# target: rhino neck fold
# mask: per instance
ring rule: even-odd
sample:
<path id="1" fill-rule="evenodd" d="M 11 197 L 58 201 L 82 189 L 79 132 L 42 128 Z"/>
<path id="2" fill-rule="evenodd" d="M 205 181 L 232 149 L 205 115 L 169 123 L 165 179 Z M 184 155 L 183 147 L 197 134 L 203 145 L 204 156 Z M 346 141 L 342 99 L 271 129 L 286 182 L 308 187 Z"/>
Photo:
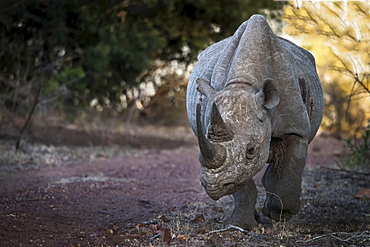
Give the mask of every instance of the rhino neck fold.
<path id="1" fill-rule="evenodd" d="M 243 89 L 241 90 L 252 93 L 256 93 L 259 89 L 256 87 L 254 83 L 250 83 L 248 82 L 252 80 L 245 80 L 242 78 L 237 78 L 230 80 L 225 84 L 225 88 L 228 88 L 239 87 Z"/>

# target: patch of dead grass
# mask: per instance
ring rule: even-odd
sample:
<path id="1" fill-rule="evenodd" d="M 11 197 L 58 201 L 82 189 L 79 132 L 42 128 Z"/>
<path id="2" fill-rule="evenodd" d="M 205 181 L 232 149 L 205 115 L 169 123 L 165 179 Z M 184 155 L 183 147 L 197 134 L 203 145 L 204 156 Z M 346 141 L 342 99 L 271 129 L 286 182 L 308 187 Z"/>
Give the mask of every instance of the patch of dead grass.
<path id="1" fill-rule="evenodd" d="M 365 246 L 370 244 L 370 200 L 359 200 L 352 197 L 353 193 L 360 187 L 368 183 L 367 177 L 352 177 L 347 174 L 326 169 L 320 169 L 316 171 L 306 172 L 303 180 L 302 201 L 302 208 L 300 213 L 287 222 L 275 222 L 262 216 L 262 224 L 254 231 L 244 232 L 233 229 L 222 230 L 222 221 L 226 215 L 230 214 L 233 206 L 232 199 L 228 197 L 223 198 L 219 201 L 215 202 L 211 200 L 189 204 L 186 208 L 177 208 L 170 212 L 159 215 L 152 223 L 170 230 L 172 239 L 169 243 L 165 243 L 159 238 L 148 237 L 140 238 L 140 243 L 132 243 L 132 246 L 141 246 L 140 244 L 147 246 L 163 246 L 169 244 L 173 246 Z M 257 207 L 261 207 L 264 199 L 262 187 L 258 185 L 259 191 L 259 198 Z M 204 215 L 204 221 L 191 221 L 199 214 Z"/>

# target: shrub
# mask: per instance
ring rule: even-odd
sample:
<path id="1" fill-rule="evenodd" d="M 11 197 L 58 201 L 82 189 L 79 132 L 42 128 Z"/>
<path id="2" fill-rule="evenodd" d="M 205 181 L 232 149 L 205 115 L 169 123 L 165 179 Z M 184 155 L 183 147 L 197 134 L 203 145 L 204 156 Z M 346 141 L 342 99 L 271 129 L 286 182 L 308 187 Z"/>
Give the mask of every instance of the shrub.
<path id="1" fill-rule="evenodd" d="M 355 139 L 347 139 L 345 146 L 348 152 L 348 154 L 345 159 L 341 163 L 341 168 L 343 169 L 348 168 L 353 170 L 362 171 L 370 171 L 370 121 L 369 119 L 367 127 L 363 133 L 362 137 L 359 139 L 353 138 Z"/>

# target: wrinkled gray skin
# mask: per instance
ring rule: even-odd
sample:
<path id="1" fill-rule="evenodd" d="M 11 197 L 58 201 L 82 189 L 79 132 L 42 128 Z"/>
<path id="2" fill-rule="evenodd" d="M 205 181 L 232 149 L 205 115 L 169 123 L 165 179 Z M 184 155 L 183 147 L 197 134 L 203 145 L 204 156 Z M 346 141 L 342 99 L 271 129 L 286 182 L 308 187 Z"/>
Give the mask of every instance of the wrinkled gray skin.
<path id="1" fill-rule="evenodd" d="M 198 139 L 200 150 L 199 158 L 201 165 L 201 183 L 210 197 L 216 200 L 225 195 L 234 194 L 235 206 L 232 214 L 225 222 L 225 226 L 234 225 L 250 230 L 259 224 L 259 216 L 255 209 L 257 192 L 253 177 L 269 162 L 268 168 L 262 179 L 266 192 L 266 201 L 262 210 L 263 214 L 277 221 L 287 221 L 300 210 L 301 180 L 306 158 L 308 145 L 315 135 L 321 122 L 323 111 L 323 98 L 321 86 L 316 70 L 314 58 L 309 52 L 282 38 L 275 36 L 263 16 L 255 15 L 240 26 L 233 36 L 212 45 L 202 52 L 189 80 L 187 95 L 187 108 L 189 121 Z"/>

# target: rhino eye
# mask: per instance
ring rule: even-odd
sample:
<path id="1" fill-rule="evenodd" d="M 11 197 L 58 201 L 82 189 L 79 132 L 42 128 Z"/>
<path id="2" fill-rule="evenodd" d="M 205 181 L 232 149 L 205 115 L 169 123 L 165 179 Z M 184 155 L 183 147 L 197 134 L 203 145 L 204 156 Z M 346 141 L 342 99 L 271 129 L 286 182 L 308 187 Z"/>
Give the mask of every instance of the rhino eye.
<path id="1" fill-rule="evenodd" d="M 251 144 L 248 144 L 246 150 L 246 157 L 249 159 L 251 159 L 255 157 L 257 153 L 257 147 L 256 149 L 255 145 Z"/>

